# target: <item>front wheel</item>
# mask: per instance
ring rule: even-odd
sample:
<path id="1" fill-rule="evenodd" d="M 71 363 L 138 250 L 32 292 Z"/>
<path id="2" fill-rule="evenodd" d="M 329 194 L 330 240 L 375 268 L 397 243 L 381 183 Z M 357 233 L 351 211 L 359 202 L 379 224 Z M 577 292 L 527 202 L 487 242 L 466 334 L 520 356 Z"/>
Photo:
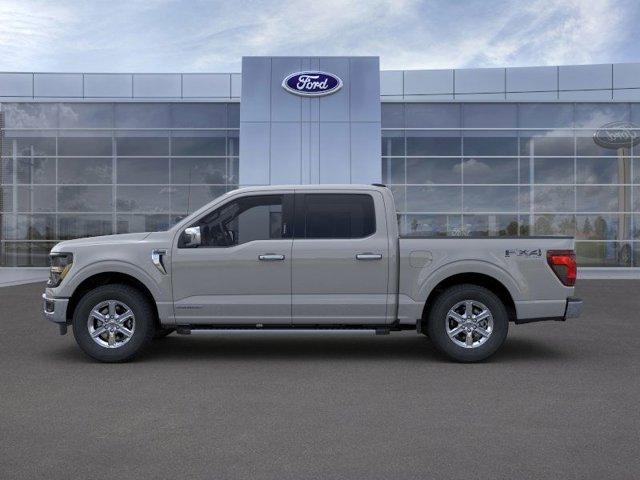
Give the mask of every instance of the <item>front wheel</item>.
<path id="1" fill-rule="evenodd" d="M 115 284 L 100 286 L 90 291 L 83 296 L 74 312 L 73 323 L 73 332 L 77 343 L 84 352 L 94 359 L 103 362 L 123 362 L 133 359 L 152 339 L 155 331 L 154 314 L 148 300 L 136 289 L 126 285 Z"/>
<path id="2" fill-rule="evenodd" d="M 501 300 L 492 292 L 486 288 L 470 284 L 452 286 L 446 290 L 436 299 L 428 319 L 427 331 L 429 336 L 433 341 L 437 349 L 456 361 L 465 362 L 474 362 L 483 360 L 495 353 L 505 341 L 508 331 L 508 315 L 505 307 Z"/>

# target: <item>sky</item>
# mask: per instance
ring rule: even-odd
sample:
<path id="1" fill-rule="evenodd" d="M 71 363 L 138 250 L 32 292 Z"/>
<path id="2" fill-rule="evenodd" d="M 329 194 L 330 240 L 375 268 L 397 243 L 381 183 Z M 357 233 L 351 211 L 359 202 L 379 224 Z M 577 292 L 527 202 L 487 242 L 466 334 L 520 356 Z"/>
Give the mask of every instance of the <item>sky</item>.
<path id="1" fill-rule="evenodd" d="M 0 71 L 99 72 L 240 72 L 242 55 L 377 55 L 384 70 L 634 62 L 640 61 L 640 2 L 636 0 L 557 0 L 496 1 L 488 0 L 449 1 L 379 0 L 195 1 L 146 0 L 64 1 L 0 0 Z"/>

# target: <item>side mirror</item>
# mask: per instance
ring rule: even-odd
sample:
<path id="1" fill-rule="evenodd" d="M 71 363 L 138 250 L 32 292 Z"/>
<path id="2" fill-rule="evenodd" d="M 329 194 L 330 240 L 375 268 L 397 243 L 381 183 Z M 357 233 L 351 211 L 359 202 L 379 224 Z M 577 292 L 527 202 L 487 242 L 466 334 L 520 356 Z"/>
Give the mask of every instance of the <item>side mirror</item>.
<path id="1" fill-rule="evenodd" d="M 189 227 L 185 229 L 182 235 L 182 243 L 185 248 L 195 248 L 201 245 L 201 230 L 199 226 Z"/>

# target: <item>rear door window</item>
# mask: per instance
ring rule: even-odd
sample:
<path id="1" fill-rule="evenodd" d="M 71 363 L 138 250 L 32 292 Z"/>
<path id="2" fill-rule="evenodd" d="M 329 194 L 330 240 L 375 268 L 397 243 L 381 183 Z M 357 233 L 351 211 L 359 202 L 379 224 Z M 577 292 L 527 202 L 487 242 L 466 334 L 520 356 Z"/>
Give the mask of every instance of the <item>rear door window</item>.
<path id="1" fill-rule="evenodd" d="M 367 194 L 303 194 L 302 208 L 297 208 L 301 235 L 296 230 L 296 236 L 309 239 L 334 239 L 363 238 L 371 235 L 376 231 L 375 212 L 373 198 Z"/>

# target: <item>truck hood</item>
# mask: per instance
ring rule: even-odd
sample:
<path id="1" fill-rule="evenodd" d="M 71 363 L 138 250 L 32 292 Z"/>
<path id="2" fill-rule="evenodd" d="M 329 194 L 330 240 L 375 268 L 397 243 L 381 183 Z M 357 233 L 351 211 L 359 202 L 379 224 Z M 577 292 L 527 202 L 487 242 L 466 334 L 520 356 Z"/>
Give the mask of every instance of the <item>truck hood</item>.
<path id="1" fill-rule="evenodd" d="M 64 241 L 57 244 L 53 247 L 52 252 L 60 252 L 67 251 L 76 247 L 82 247 L 95 245 L 99 246 L 103 245 L 135 243 L 143 240 L 152 234 L 148 232 L 143 233 L 119 234 L 76 239 Z"/>

